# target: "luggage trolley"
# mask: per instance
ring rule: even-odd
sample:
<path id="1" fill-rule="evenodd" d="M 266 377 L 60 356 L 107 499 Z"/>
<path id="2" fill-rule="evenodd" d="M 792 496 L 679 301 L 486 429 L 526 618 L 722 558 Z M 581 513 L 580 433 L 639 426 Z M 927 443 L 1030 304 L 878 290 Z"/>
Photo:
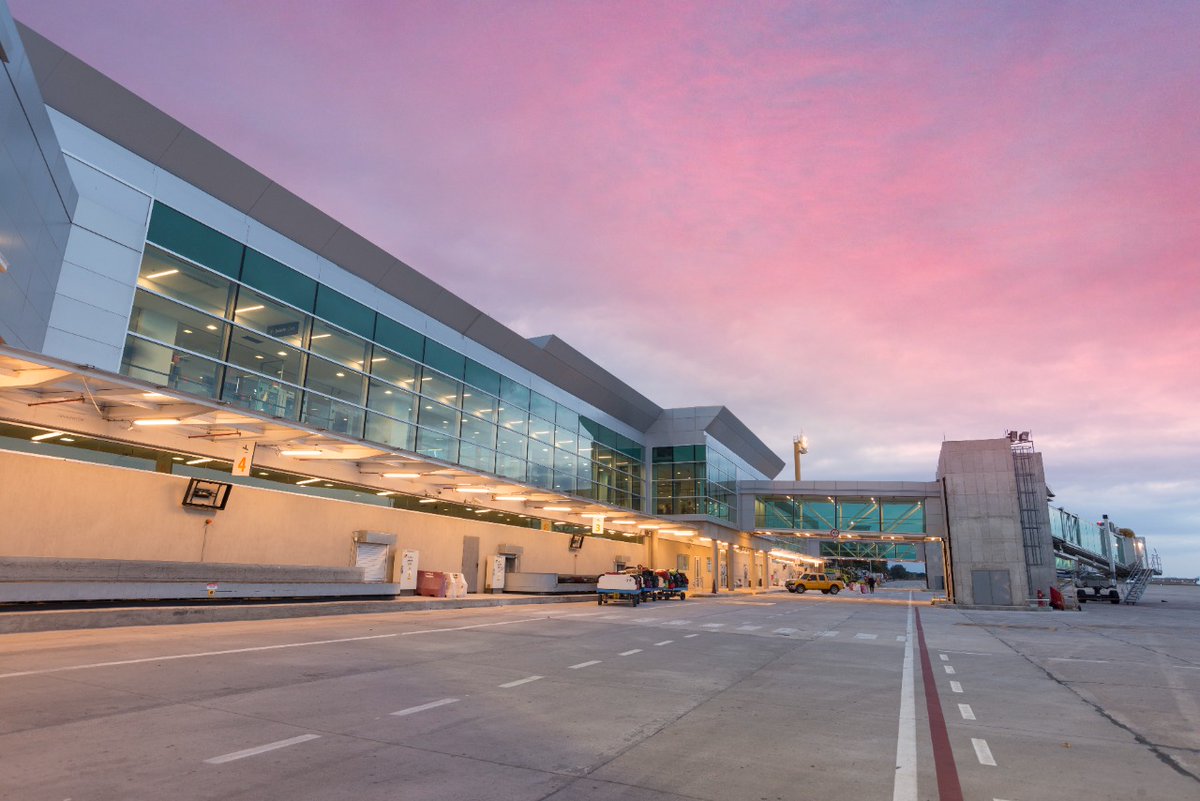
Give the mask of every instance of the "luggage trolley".
<path id="1" fill-rule="evenodd" d="M 597 601 L 600 606 L 612 601 L 628 600 L 634 607 L 642 601 L 643 588 L 640 576 L 624 573 L 606 573 L 597 578 Z"/>

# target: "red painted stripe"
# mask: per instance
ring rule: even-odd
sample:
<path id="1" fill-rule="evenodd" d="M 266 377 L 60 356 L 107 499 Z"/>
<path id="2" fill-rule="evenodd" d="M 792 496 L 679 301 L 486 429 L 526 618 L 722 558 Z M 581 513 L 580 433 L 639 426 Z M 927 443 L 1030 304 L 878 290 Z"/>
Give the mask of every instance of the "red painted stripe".
<path id="1" fill-rule="evenodd" d="M 932 743 L 939 801 L 963 801 L 963 795 L 936 686 L 936 678 L 927 648 L 919 610 L 915 610 L 916 628 L 920 653 L 923 683 Z"/>

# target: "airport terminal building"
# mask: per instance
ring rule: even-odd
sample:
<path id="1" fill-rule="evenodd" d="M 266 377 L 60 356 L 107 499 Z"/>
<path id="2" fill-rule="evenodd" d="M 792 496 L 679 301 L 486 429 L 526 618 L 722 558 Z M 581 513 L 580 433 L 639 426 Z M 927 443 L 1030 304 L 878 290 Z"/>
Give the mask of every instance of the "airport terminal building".
<path id="1" fill-rule="evenodd" d="M 0 3 L 0 145 L 0 491 L 3 495 L 0 602 L 276 594 L 378 596 L 404 591 L 412 569 L 463 572 L 470 590 L 556 591 L 583 577 L 638 564 L 686 571 L 695 586 L 715 591 L 773 585 L 828 558 L 925 562 L 931 587 L 964 604 L 1020 608 L 1053 585 L 1065 559 L 1131 573 L 1146 547 L 1049 505 L 1043 463 L 1027 435 L 944 444 L 934 480 L 910 482 L 778 481 L 785 462 L 726 407 L 663 408 L 556 336 L 525 339 L 13 19 Z"/>

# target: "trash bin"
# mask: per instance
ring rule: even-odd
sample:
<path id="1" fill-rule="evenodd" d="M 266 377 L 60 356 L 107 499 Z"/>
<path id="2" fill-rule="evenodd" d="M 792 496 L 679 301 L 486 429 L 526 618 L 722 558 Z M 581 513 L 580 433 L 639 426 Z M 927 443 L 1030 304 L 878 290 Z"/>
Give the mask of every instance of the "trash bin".
<path id="1" fill-rule="evenodd" d="M 419 595 L 433 597 L 445 597 L 447 593 L 447 589 L 446 574 L 442 572 L 430 571 L 418 571 L 416 594 Z"/>

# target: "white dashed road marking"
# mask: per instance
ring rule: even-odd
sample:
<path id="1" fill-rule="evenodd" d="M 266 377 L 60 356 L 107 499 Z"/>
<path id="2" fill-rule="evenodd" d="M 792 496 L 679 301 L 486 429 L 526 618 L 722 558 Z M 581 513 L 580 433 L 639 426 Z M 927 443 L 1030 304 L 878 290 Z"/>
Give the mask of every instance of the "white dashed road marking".
<path id="1" fill-rule="evenodd" d="M 394 712 L 389 714 L 395 716 L 405 716 L 435 708 L 446 705 L 458 702 L 459 698 L 445 698 L 439 700 L 416 706 L 411 707 Z"/>
<path id="2" fill-rule="evenodd" d="M 619 656 L 627 656 L 642 652 L 642 649 L 633 649 L 620 653 Z"/>
<path id="3" fill-rule="evenodd" d="M 972 744 L 980 764 L 988 766 L 996 766 L 997 764 L 985 739 L 972 738 Z"/>
<path id="4" fill-rule="evenodd" d="M 946 673 L 952 675 L 956 673 L 956 671 L 954 667 L 950 665 L 943 665 L 944 669 Z"/>
<path id="5" fill-rule="evenodd" d="M 722 627 L 726 624 L 720 623 L 706 623 L 702 624 L 702 628 L 717 628 Z"/>
<path id="6" fill-rule="evenodd" d="M 673 643 L 673 640 L 663 640 L 665 641 L 661 641 L 654 644 L 656 646 L 662 646 Z"/>
<path id="7" fill-rule="evenodd" d="M 738 627 L 737 631 L 754 631 L 758 630 L 763 627 L 759 625 L 743 625 Z"/>
<path id="8" fill-rule="evenodd" d="M 873 640 L 877 639 L 878 635 L 874 634 L 862 633 L 856 633 L 854 637 L 855 639 L 866 640 Z"/>
<path id="9" fill-rule="evenodd" d="M 592 660 L 569 666 L 569 669 L 579 669 L 591 666 L 597 664 L 601 663 L 602 660 Z"/>
<path id="10" fill-rule="evenodd" d="M 945 655 L 944 653 L 939 655 L 941 661 L 945 662 L 950 660 L 950 658 L 946 653 Z"/>
<path id="11" fill-rule="evenodd" d="M 896 640 L 899 642 L 905 642 L 906 640 L 906 636 L 902 635 L 896 635 Z"/>
<path id="12" fill-rule="evenodd" d="M 961 683 L 956 681 L 951 681 L 950 685 L 952 692 L 957 693 L 962 693 L 963 691 Z"/>
<path id="13" fill-rule="evenodd" d="M 790 635 L 794 634 L 798 631 L 793 628 L 777 628 L 772 632 L 776 634 Z"/>
<path id="14" fill-rule="evenodd" d="M 699 634 L 697 633 L 694 633 L 683 636 L 686 638 L 693 638 L 699 636 Z"/>
<path id="15" fill-rule="evenodd" d="M 966 704 L 958 704 L 960 714 L 964 720 L 976 720 L 976 717 L 970 705 Z"/>
<path id="16" fill-rule="evenodd" d="M 511 688 L 539 680 L 544 677 L 538 675 L 534 675 L 525 678 L 506 683 L 499 685 L 500 688 Z"/>
<path id="17" fill-rule="evenodd" d="M 241 759 L 313 740 L 318 739 L 321 735 L 307 734 L 291 738 L 211 758 L 203 761 L 209 764 L 220 764 Z"/>
<path id="18" fill-rule="evenodd" d="M 835 629 L 830 631 L 825 631 L 820 634 L 820 636 L 825 637 L 833 637 L 837 636 L 841 633 Z"/>

